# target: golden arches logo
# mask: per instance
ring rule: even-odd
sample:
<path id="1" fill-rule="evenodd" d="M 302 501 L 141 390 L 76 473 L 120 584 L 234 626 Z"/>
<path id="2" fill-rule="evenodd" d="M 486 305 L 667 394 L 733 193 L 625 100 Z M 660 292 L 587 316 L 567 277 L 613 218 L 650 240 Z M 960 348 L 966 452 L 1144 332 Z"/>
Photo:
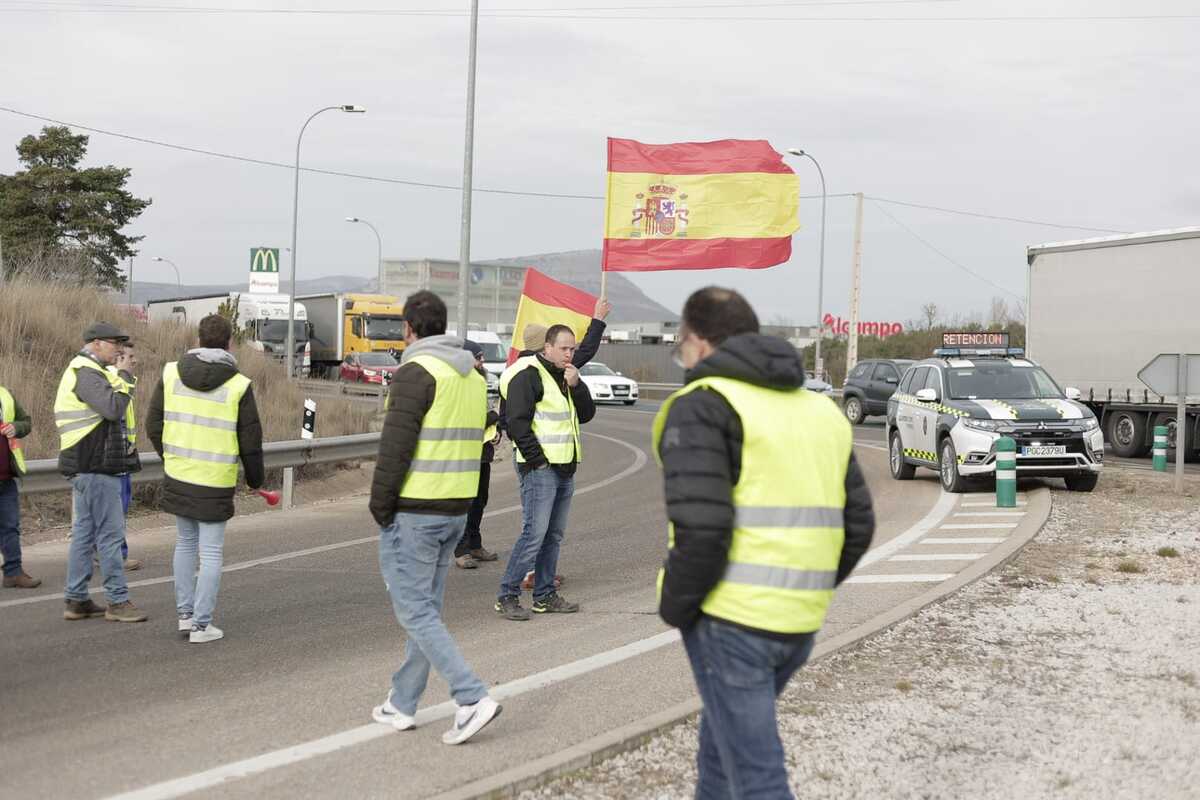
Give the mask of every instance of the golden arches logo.
<path id="1" fill-rule="evenodd" d="M 251 265 L 251 272 L 279 273 L 278 254 L 278 250 L 273 248 L 257 248 L 252 250 Z"/>

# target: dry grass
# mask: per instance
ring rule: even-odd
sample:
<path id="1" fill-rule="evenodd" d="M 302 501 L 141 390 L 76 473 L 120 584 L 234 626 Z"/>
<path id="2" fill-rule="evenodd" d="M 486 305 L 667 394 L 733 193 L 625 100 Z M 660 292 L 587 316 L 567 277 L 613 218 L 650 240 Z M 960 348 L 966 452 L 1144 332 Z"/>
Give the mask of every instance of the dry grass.
<path id="1" fill-rule="evenodd" d="M 53 419 L 53 401 L 63 369 L 80 347 L 82 330 L 95 320 L 105 320 L 118 325 L 132 336 L 139 365 L 136 371 L 140 381 L 135 400 L 139 425 L 139 450 L 152 451 L 144 426 L 145 416 L 164 364 L 195 346 L 195 329 L 172 322 L 144 323 L 116 305 L 103 290 L 86 286 L 15 279 L 5 284 L 0 294 L 0 384 L 10 389 L 31 416 L 33 430 L 24 442 L 26 455 L 33 460 L 57 457 L 58 438 Z M 245 345 L 234 348 L 241 372 L 251 378 L 266 441 L 299 439 L 302 416 L 303 392 L 287 381 L 283 366 Z M 333 398 L 322 398 L 317 435 L 327 437 L 368 431 L 374 407 Z M 138 500 L 151 501 L 158 487 L 139 488 Z"/>

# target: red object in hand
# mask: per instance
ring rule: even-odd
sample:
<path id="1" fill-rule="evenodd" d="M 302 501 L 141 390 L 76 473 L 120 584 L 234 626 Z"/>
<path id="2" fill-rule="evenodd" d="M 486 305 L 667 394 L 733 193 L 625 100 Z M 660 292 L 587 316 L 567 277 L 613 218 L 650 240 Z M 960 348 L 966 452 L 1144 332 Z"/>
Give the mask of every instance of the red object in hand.
<path id="1" fill-rule="evenodd" d="M 280 491 L 271 491 L 258 489 L 256 493 L 262 497 L 267 502 L 268 506 L 275 506 L 279 504 L 281 496 Z"/>

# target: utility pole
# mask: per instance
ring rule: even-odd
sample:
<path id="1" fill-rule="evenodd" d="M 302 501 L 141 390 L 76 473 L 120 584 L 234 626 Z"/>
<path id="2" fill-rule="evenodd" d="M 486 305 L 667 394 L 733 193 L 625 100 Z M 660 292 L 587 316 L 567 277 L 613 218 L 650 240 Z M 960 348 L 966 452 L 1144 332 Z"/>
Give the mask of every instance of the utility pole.
<path id="1" fill-rule="evenodd" d="M 477 32 L 479 8 L 478 0 L 471 1 L 467 95 L 464 154 L 462 209 L 457 314 L 458 335 L 465 339 L 468 329 L 470 270 L 471 204 L 472 199 L 473 147 L 476 71 Z"/>
<path id="2" fill-rule="evenodd" d="M 858 357 L 858 329 L 861 286 L 862 230 L 864 197 L 862 193 L 856 193 L 856 215 L 853 250 L 851 291 L 850 300 L 846 371 L 847 375 L 855 367 Z"/>

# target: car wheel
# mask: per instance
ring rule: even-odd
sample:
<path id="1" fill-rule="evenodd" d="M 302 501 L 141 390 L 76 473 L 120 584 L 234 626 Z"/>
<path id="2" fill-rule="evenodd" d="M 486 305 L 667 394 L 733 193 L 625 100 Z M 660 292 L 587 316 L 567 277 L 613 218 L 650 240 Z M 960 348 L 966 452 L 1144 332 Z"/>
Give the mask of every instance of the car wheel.
<path id="1" fill-rule="evenodd" d="M 947 435 L 942 441 L 939 452 L 939 474 L 942 486 L 946 492 L 955 493 L 960 493 L 966 490 L 966 480 L 959 474 L 956 449 L 951 438 Z"/>
<path id="2" fill-rule="evenodd" d="M 1158 413 L 1154 419 L 1154 427 L 1163 426 L 1168 427 L 1167 459 L 1169 463 L 1174 463 L 1176 458 L 1177 433 L 1176 428 L 1176 414 L 1172 412 Z M 1185 432 L 1185 462 L 1195 462 L 1200 455 L 1196 451 L 1194 419 L 1187 419 L 1188 426 Z"/>
<path id="3" fill-rule="evenodd" d="M 1147 441 L 1147 415 L 1141 412 L 1124 410 L 1109 413 L 1107 438 L 1115 455 L 1126 458 L 1136 458 L 1143 457 L 1149 453 L 1151 446 Z"/>
<path id="4" fill-rule="evenodd" d="M 898 431 L 893 431 L 890 438 L 889 451 L 889 464 L 892 477 L 896 480 L 912 480 L 915 474 L 916 467 L 906 462 L 904 456 L 901 438 Z"/>
<path id="5" fill-rule="evenodd" d="M 844 412 L 847 418 L 852 425 L 858 425 L 862 423 L 865 417 L 862 399 L 856 396 L 848 396 L 844 402 Z"/>
<path id="6" fill-rule="evenodd" d="M 1099 476 L 1097 473 L 1088 472 L 1064 476 L 1067 489 L 1074 492 L 1090 492 L 1095 489 L 1098 483 Z"/>
<path id="7" fill-rule="evenodd" d="M 626 400 L 624 401 L 623 401 L 626 406 L 630 406 L 634 405 L 636 401 L 634 400 Z"/>

